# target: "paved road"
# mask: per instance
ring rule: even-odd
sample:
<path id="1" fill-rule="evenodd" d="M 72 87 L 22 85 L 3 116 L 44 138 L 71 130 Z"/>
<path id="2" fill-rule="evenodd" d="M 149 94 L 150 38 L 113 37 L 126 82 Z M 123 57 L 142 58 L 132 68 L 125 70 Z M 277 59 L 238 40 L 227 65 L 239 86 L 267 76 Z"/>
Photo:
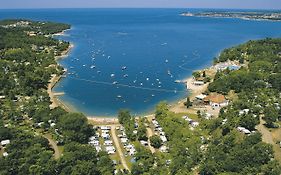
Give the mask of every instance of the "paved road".
<path id="1" fill-rule="evenodd" d="M 130 170 L 126 162 L 124 155 L 122 151 L 122 149 L 119 142 L 116 132 L 116 125 L 110 125 L 111 127 L 111 132 L 114 144 L 115 144 L 117 152 L 118 153 L 122 164 L 124 168 L 130 171 Z"/>

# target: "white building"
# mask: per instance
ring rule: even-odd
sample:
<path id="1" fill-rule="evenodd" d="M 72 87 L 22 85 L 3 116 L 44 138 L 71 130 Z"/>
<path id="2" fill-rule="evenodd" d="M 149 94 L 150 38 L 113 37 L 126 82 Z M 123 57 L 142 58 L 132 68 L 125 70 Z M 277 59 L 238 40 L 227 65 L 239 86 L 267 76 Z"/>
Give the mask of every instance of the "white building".
<path id="1" fill-rule="evenodd" d="M 90 145 L 97 146 L 99 145 L 99 141 L 97 140 L 93 140 L 88 142 Z"/>
<path id="2" fill-rule="evenodd" d="M 159 148 L 160 152 L 165 153 L 169 152 L 168 151 L 168 147 L 164 145 Z"/>
<path id="3" fill-rule="evenodd" d="M 100 129 L 103 130 L 110 130 L 112 128 L 109 126 L 101 126 Z"/>
<path id="4" fill-rule="evenodd" d="M 192 83 L 196 86 L 201 86 L 205 84 L 203 81 L 195 81 Z"/>
<path id="5" fill-rule="evenodd" d="M 6 153 L 5 151 L 3 154 L 3 157 L 7 157 L 8 155 L 7 151 Z"/>
<path id="6" fill-rule="evenodd" d="M 95 146 L 96 151 L 98 152 L 102 151 L 102 150 L 101 146 Z"/>
<path id="7" fill-rule="evenodd" d="M 108 146 L 112 146 L 113 144 L 114 143 L 110 140 L 106 140 L 105 142 L 104 140 L 104 145 Z"/>
<path id="8" fill-rule="evenodd" d="M 114 146 L 109 146 L 105 147 L 106 152 L 109 154 L 114 154 L 115 152 L 116 151 Z"/>
<path id="9" fill-rule="evenodd" d="M 135 148 L 131 148 L 129 151 L 129 154 L 130 156 L 135 155 L 136 151 Z"/>
<path id="10" fill-rule="evenodd" d="M 190 123 L 192 127 L 196 127 L 199 126 L 199 122 L 194 121 Z"/>
<path id="11" fill-rule="evenodd" d="M 128 141 L 128 139 L 126 138 L 122 138 L 120 139 L 122 144 L 129 142 Z"/>
<path id="12" fill-rule="evenodd" d="M 103 139 L 109 139 L 110 137 L 111 136 L 107 133 L 102 133 L 101 136 Z"/>
<path id="13" fill-rule="evenodd" d="M 3 147 L 9 144 L 10 144 L 10 140 L 4 140 L 0 142 L 2 143 L 1 144 Z"/>
<path id="14" fill-rule="evenodd" d="M 251 134 L 251 131 L 243 127 L 237 127 L 237 129 L 238 131 L 243 133 L 246 134 Z"/>
<path id="15" fill-rule="evenodd" d="M 144 146 L 148 146 L 148 142 L 143 140 L 140 140 L 140 143 Z"/>
<path id="16" fill-rule="evenodd" d="M 195 98 L 199 100 L 204 100 L 205 97 L 208 97 L 206 95 L 202 94 L 198 95 L 195 97 Z"/>
<path id="17" fill-rule="evenodd" d="M 162 136 L 161 134 L 160 139 L 163 140 L 161 141 L 165 143 L 166 141 L 167 143 L 167 139 L 166 136 Z"/>

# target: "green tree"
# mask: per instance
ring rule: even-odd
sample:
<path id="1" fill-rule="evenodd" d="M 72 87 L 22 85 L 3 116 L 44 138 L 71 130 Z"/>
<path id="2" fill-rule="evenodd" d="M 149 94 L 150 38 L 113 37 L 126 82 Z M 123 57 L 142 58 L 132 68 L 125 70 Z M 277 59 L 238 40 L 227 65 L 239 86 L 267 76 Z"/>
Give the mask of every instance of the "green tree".
<path id="1" fill-rule="evenodd" d="M 271 106 L 268 107 L 265 107 L 264 111 L 264 115 L 263 119 L 265 120 L 267 128 L 268 127 L 274 127 L 274 124 L 277 120 L 279 115 L 277 110 L 275 110 L 277 109 Z"/>
<path id="2" fill-rule="evenodd" d="M 60 117 L 58 121 L 57 126 L 60 131 L 63 135 L 65 139 L 65 141 L 70 142 L 75 141 L 81 143 L 87 143 L 90 136 L 94 134 L 94 131 L 88 123 L 87 119 L 83 114 L 75 113 L 69 113 Z"/>
<path id="3" fill-rule="evenodd" d="M 196 71 L 192 73 L 192 76 L 196 79 L 200 77 L 201 77 L 201 73 L 198 71 Z"/>
<path id="4" fill-rule="evenodd" d="M 190 101 L 190 97 L 187 97 L 186 100 L 186 102 L 184 102 L 184 105 L 188 108 L 192 106 L 192 102 Z"/>
<path id="5" fill-rule="evenodd" d="M 162 141 L 160 137 L 156 135 L 154 135 L 149 138 L 150 140 L 151 146 L 153 146 L 155 148 L 160 148 L 162 145 Z"/>

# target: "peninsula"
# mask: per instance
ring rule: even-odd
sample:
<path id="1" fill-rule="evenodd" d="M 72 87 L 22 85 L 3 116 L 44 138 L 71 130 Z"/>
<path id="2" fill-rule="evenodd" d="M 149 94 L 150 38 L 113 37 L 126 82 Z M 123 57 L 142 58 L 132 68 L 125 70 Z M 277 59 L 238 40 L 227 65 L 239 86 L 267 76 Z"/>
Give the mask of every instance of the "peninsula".
<path id="1" fill-rule="evenodd" d="M 207 11 L 205 12 L 201 12 L 195 13 L 185 12 L 180 14 L 183 16 L 189 16 L 202 17 L 206 17 L 225 18 L 238 18 L 248 20 L 263 20 L 280 21 L 281 19 L 281 12 L 268 12 L 270 11 L 262 12 L 256 12 L 252 11 L 248 12 L 238 12 L 232 11 L 234 12 L 224 11 Z"/>

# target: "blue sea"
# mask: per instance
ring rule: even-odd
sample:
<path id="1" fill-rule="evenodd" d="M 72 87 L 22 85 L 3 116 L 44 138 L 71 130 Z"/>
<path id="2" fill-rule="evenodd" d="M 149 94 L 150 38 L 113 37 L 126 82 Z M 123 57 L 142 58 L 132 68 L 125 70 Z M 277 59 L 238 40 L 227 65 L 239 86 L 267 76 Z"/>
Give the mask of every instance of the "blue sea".
<path id="1" fill-rule="evenodd" d="M 211 65 L 214 58 L 224 49 L 247 41 L 269 37 L 281 37 L 281 22 L 259 21 L 225 18 L 185 17 L 178 14 L 187 11 L 191 12 L 204 11 L 204 9 L 47 9 L 33 10 L 0 10 L 0 19 L 17 18 L 60 22 L 72 24 L 72 28 L 63 35 L 57 38 L 69 41 L 75 45 L 68 57 L 60 61 L 61 65 L 68 69 L 67 77 L 61 80 L 54 90 L 60 92 L 65 92 L 65 96 L 59 97 L 64 103 L 89 116 L 115 116 L 120 108 L 130 109 L 132 113 L 137 115 L 147 113 L 153 110 L 156 104 L 163 100 L 172 103 L 188 95 L 184 85 L 175 83 L 175 80 L 181 80 L 190 76 L 194 70 L 202 69 Z"/>

